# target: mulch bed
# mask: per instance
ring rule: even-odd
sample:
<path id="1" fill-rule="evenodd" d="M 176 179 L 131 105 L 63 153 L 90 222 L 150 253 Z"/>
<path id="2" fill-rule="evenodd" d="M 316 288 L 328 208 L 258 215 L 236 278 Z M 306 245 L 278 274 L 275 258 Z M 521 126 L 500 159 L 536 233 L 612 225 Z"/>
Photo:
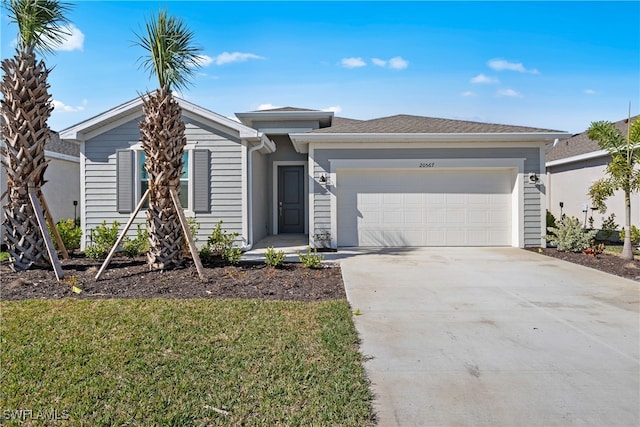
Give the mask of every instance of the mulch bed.
<path id="1" fill-rule="evenodd" d="M 640 261 L 636 255 L 635 260 L 631 261 L 625 260 L 615 255 L 605 253 L 593 256 L 582 253 L 566 252 L 561 252 L 554 248 L 526 248 L 529 250 L 577 264 L 636 281 L 640 281 Z"/>
<path id="2" fill-rule="evenodd" d="M 238 298 L 272 300 L 316 301 L 346 298 L 340 267 L 336 264 L 328 264 L 319 269 L 308 269 L 297 263 L 286 264 L 281 268 L 273 268 L 261 263 L 243 262 L 236 266 L 217 264 L 205 264 L 205 281 L 200 280 L 195 267 L 189 263 L 183 268 L 164 271 L 150 271 L 144 257 L 132 259 L 121 257 L 114 258 L 99 280 L 94 279 L 102 262 L 74 254 L 69 260 L 61 260 L 64 276 L 63 282 L 57 282 L 52 268 L 32 268 L 26 271 L 15 272 L 11 270 L 9 260 L 0 263 L 0 300 L 77 298 L 82 299 L 131 298 Z M 72 291 L 73 285 L 83 291 L 79 294 Z"/>

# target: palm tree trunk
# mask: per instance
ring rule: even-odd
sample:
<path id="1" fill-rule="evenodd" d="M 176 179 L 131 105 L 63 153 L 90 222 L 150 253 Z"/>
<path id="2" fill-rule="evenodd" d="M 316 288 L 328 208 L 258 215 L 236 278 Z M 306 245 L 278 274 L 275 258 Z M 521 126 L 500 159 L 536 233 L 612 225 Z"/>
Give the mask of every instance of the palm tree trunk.
<path id="1" fill-rule="evenodd" d="M 183 261 L 183 232 L 171 197 L 170 190 L 180 191 L 180 177 L 183 165 L 182 159 L 186 138 L 184 134 L 185 126 L 181 117 L 181 108 L 169 91 L 159 89 L 143 98 L 144 119 L 140 124 L 142 145 L 146 155 L 145 167 L 149 176 L 149 207 L 147 211 L 147 224 L 150 247 L 147 257 L 149 263 L 152 268 L 166 269 L 181 265 Z"/>
<path id="2" fill-rule="evenodd" d="M 44 173 L 48 164 L 44 154 L 46 142 L 50 139 L 50 129 L 46 123 L 53 109 L 48 91 L 47 79 L 49 71 L 43 62 L 36 63 L 33 54 L 18 53 L 15 57 L 3 60 L 1 67 L 4 73 L 0 89 L 4 98 L 1 103 L 2 123 L 2 139 L 5 144 L 2 160 L 7 172 L 8 194 L 8 203 L 3 207 L 6 217 L 3 224 L 8 250 L 13 262 L 13 268 L 19 270 L 29 269 L 33 264 L 44 264 L 48 258 L 44 241 L 28 196 L 28 187 L 31 183 L 38 190 L 45 184 Z"/>
<path id="3" fill-rule="evenodd" d="M 632 246 L 631 241 L 631 200 L 629 191 L 625 191 L 625 233 L 622 253 L 621 254 L 621 258 L 628 260 L 632 260 L 634 259 Z"/>

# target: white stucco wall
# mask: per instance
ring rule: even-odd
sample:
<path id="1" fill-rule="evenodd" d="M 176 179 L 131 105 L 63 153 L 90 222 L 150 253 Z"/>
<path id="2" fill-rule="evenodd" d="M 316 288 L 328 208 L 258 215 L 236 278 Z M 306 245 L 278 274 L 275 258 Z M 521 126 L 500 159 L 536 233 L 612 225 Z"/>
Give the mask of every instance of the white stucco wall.
<path id="1" fill-rule="evenodd" d="M 568 216 L 574 216 L 584 222 L 585 216 L 583 205 L 587 205 L 588 209 L 587 216 L 587 227 L 589 217 L 594 216 L 594 228 L 601 229 L 602 223 L 611 213 L 615 213 L 615 221 L 622 228 L 625 220 L 624 201 L 624 196 L 623 192 L 618 192 L 611 198 L 606 201 L 607 210 L 604 214 L 591 210 L 592 203 L 588 193 L 590 186 L 597 180 L 605 175 L 606 164 L 604 160 L 596 160 L 577 164 L 560 165 L 555 167 L 548 168 L 548 176 L 549 190 L 547 194 L 547 207 L 559 219 L 562 212 L 558 203 L 563 202 L 562 213 Z M 640 227 L 640 193 L 632 193 L 631 202 L 632 213 L 631 218 L 631 224 Z"/>
<path id="2" fill-rule="evenodd" d="M 47 182 L 43 187 L 43 193 L 55 222 L 61 219 L 74 218 L 74 211 L 73 200 L 78 201 L 77 211 L 77 215 L 80 216 L 80 181 L 79 162 L 54 158 L 47 156 L 47 159 L 50 161 L 45 173 L 45 178 Z M 4 193 L 7 188 L 7 175 L 4 166 L 0 166 L 0 194 Z M 0 241 L 4 242 L 4 238 L 2 227 L 0 227 Z M 0 204 L 4 207 L 7 202 L 6 196 Z M 0 217 L 4 221 L 4 209 L 1 209 Z"/>

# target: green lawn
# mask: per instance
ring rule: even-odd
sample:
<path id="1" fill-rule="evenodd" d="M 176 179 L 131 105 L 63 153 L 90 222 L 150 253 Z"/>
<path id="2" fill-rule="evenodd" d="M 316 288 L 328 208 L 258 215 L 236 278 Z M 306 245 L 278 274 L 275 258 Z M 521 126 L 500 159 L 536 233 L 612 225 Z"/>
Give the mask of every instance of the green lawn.
<path id="1" fill-rule="evenodd" d="M 616 255 L 620 255 L 622 252 L 622 246 L 620 245 L 606 245 L 605 248 L 604 252 Z M 640 250 L 636 249 L 634 251 L 634 255 L 640 255 Z"/>
<path id="2" fill-rule="evenodd" d="M 64 300 L 1 302 L 0 359 L 0 418 L 16 418 L 20 410 L 23 418 L 54 415 L 66 425 L 153 425 L 197 426 L 211 425 L 362 426 L 372 424 L 371 399 L 348 303 L 344 300 L 314 303 L 241 300 Z"/>

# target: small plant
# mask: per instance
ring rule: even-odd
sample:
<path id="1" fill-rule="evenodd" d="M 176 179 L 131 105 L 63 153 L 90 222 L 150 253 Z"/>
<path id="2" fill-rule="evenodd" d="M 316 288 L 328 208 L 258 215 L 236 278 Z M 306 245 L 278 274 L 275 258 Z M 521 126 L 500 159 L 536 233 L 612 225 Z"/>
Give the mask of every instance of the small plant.
<path id="1" fill-rule="evenodd" d="M 556 226 L 556 219 L 554 215 L 548 210 L 546 212 L 546 225 L 547 233 L 549 233 L 549 228 L 551 227 L 555 228 Z"/>
<path id="2" fill-rule="evenodd" d="M 634 225 L 631 225 L 631 236 L 630 234 L 632 244 L 640 244 L 640 229 Z M 620 238 L 623 242 L 624 241 L 626 232 L 624 228 L 620 231 Z"/>
<path id="3" fill-rule="evenodd" d="M 549 233 L 545 238 L 547 241 L 556 246 L 558 251 L 581 252 L 592 245 L 591 243 L 597 233 L 597 230 L 585 230 L 579 220 L 574 217 L 564 217 L 556 227 L 549 227 Z"/>
<path id="4" fill-rule="evenodd" d="M 326 230 L 322 230 L 313 235 L 314 244 L 315 242 L 316 246 L 317 247 L 324 248 L 328 248 L 330 247 L 331 235 L 330 231 Z"/>
<path id="5" fill-rule="evenodd" d="M 588 220 L 589 228 L 589 229 L 593 229 L 594 227 L 594 220 L 593 216 L 589 216 Z"/>
<path id="6" fill-rule="evenodd" d="M 286 258 L 285 252 L 281 250 L 277 251 L 272 247 L 268 247 L 265 252 L 265 263 L 270 266 L 275 268 L 280 267 L 283 265 Z"/>
<path id="7" fill-rule="evenodd" d="M 82 236 L 82 232 L 81 228 L 77 225 L 73 219 L 61 219 L 56 225 L 57 230 L 66 249 L 69 250 L 79 249 Z M 56 239 L 52 239 L 55 247 L 58 251 L 59 249 Z"/>
<path id="8" fill-rule="evenodd" d="M 219 257 L 231 264 L 238 264 L 242 255 L 241 249 L 232 247 L 238 233 L 229 233 L 223 230 L 222 229 L 222 222 L 220 219 L 207 241 L 207 243 L 200 251 L 200 256 L 202 260 L 207 261 L 215 257 Z"/>
<path id="9" fill-rule="evenodd" d="M 133 257 L 139 256 L 147 252 L 149 249 L 148 233 L 145 227 L 144 230 L 142 224 L 137 224 L 137 233 L 136 237 L 132 239 L 127 236 L 124 240 L 122 246 L 121 252 L 130 258 L 135 258 Z"/>
<path id="10" fill-rule="evenodd" d="M 323 259 L 323 256 L 318 254 L 316 249 L 314 248 L 312 253 L 312 248 L 308 245 L 306 254 L 298 251 L 298 256 L 301 263 L 307 268 L 319 268 Z"/>
<path id="11" fill-rule="evenodd" d="M 106 220 L 103 220 L 102 224 L 94 229 L 91 230 L 91 236 L 93 244 L 86 248 L 85 253 L 89 258 L 98 259 L 105 258 L 117 240 L 118 236 L 119 225 L 120 225 L 118 221 L 114 221 L 111 226 L 107 226 Z"/>
<path id="12" fill-rule="evenodd" d="M 7 252 L 0 252 L 0 262 L 2 262 L 8 260 L 10 257 L 9 253 Z"/>
<path id="13" fill-rule="evenodd" d="M 594 244 L 591 246 L 583 250 L 584 253 L 591 256 L 596 257 L 604 252 L 605 247 L 604 243 L 600 243 L 598 244 Z"/>
<path id="14" fill-rule="evenodd" d="M 603 221 L 601 229 L 602 231 L 602 235 L 605 240 L 610 240 L 614 235 L 619 225 L 615 223 L 615 213 L 612 213 Z"/>

